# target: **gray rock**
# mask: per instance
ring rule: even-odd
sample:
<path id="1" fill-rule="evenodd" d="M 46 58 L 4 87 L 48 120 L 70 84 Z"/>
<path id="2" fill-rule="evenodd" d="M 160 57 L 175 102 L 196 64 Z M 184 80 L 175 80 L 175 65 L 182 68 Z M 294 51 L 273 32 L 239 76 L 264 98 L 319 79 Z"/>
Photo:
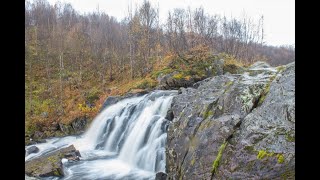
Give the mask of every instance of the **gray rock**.
<path id="1" fill-rule="evenodd" d="M 72 127 L 69 125 L 61 123 L 58 123 L 59 127 L 59 131 L 60 130 L 66 135 L 72 134 Z"/>
<path id="2" fill-rule="evenodd" d="M 250 65 L 249 69 L 259 68 L 268 69 L 266 68 L 271 68 L 271 66 L 267 63 L 263 61 L 258 61 L 256 62 L 251 65 Z"/>
<path id="3" fill-rule="evenodd" d="M 184 88 L 192 86 L 195 82 L 202 80 L 204 78 L 200 78 L 193 76 L 191 76 L 191 78 L 187 80 L 188 79 L 182 78 L 175 78 L 174 76 L 179 73 L 178 72 L 175 72 L 168 74 L 160 78 L 159 82 L 158 89 L 164 90 L 168 90 L 171 89 L 177 90 L 181 87 L 185 87 Z"/>
<path id="4" fill-rule="evenodd" d="M 174 117 L 173 112 L 170 108 L 167 112 L 167 114 L 165 118 L 169 121 L 173 121 L 172 120 Z"/>
<path id="5" fill-rule="evenodd" d="M 120 100 L 121 100 L 121 96 L 109 96 L 103 104 L 100 110 L 100 112 L 104 109 L 110 106 L 111 105 L 115 104 L 116 103 Z"/>
<path id="6" fill-rule="evenodd" d="M 200 85 L 205 83 L 209 81 L 210 81 L 211 78 L 207 78 L 201 81 L 197 81 L 199 82 L 194 83 L 192 87 L 194 88 L 198 88 Z"/>
<path id="7" fill-rule="evenodd" d="M 181 87 L 187 87 L 192 86 L 195 82 L 196 81 L 192 78 L 191 78 L 188 80 L 187 80 L 183 78 L 175 78 L 174 76 L 179 73 L 178 72 L 175 72 L 168 74 L 162 77 L 160 80 L 158 89 L 164 89 L 162 90 L 171 89 L 179 89 Z"/>
<path id="8" fill-rule="evenodd" d="M 159 172 L 155 174 L 157 175 L 156 176 L 155 180 L 166 180 L 167 178 L 167 174 L 163 172 Z"/>
<path id="9" fill-rule="evenodd" d="M 30 154 L 39 152 L 39 148 L 35 146 L 31 146 L 27 148 L 26 151 L 26 155 L 29 155 Z"/>
<path id="10" fill-rule="evenodd" d="M 84 132 L 86 128 L 86 126 L 88 122 L 88 120 L 86 116 L 82 116 L 84 117 L 79 117 L 74 119 L 70 124 L 58 123 L 58 129 L 66 135 L 78 135 Z"/>
<path id="11" fill-rule="evenodd" d="M 37 143 L 45 143 L 47 141 L 44 139 L 39 139 L 34 141 Z"/>
<path id="12" fill-rule="evenodd" d="M 34 141 L 36 141 L 36 143 L 43 143 L 48 142 L 44 139 L 38 139 Z"/>
<path id="13" fill-rule="evenodd" d="M 292 63 L 285 67 L 285 70 L 274 79 L 270 86 L 270 90 L 262 104 L 245 117 L 238 131 L 234 134 L 221 159 L 221 164 L 217 172 L 214 177 L 217 179 L 276 179 L 280 177 L 284 179 L 294 179 L 295 171 L 295 65 Z"/>
<path id="14" fill-rule="evenodd" d="M 76 156 L 81 157 L 81 155 L 78 149 L 77 151 L 76 149 L 75 154 Z"/>
<path id="15" fill-rule="evenodd" d="M 64 175 L 63 172 L 61 159 L 67 155 L 69 159 L 74 160 L 79 160 L 78 156 L 74 156 L 76 151 L 75 147 L 72 145 L 68 146 L 70 147 L 63 148 L 45 155 L 45 156 L 38 157 L 25 162 L 25 174 L 28 176 L 37 177 L 37 178 L 41 177 L 56 176 L 61 177 Z"/>
<path id="16" fill-rule="evenodd" d="M 78 157 L 81 157 L 81 155 L 79 151 L 80 150 L 70 150 L 72 151 L 64 154 L 64 158 L 65 158 L 70 162 L 78 161 L 81 159 Z"/>
<path id="17" fill-rule="evenodd" d="M 249 67 L 247 71 L 248 72 L 250 76 L 255 76 L 259 74 L 269 74 L 267 75 L 273 74 L 278 71 L 276 69 L 272 67 L 268 64 L 265 62 L 260 61 L 256 62 Z"/>
<path id="18" fill-rule="evenodd" d="M 261 63 L 241 74 L 228 74 L 217 76 L 198 82 L 195 88 L 180 88 L 180 94 L 173 98 L 172 107 L 174 118 L 169 124 L 166 153 L 168 178 L 173 179 L 245 179 L 256 178 L 260 175 L 267 179 L 282 174 L 277 169 L 273 170 L 272 166 L 276 166 L 283 169 L 282 164 L 271 164 L 280 159 L 285 158 L 291 165 L 289 169 L 290 173 L 292 168 L 292 159 L 288 158 L 289 154 L 294 157 L 294 145 L 291 141 L 287 144 L 283 144 L 284 135 L 279 139 L 277 145 L 273 145 L 274 150 L 267 153 L 274 152 L 270 161 L 270 166 L 266 166 L 264 171 L 259 174 L 255 174 L 261 166 L 257 162 L 261 160 L 256 158 L 260 152 L 263 157 L 263 150 L 269 150 L 269 146 L 273 139 L 266 139 L 265 142 L 258 146 L 253 146 L 253 152 L 250 156 L 241 153 L 246 146 L 243 144 L 258 142 L 265 137 L 268 133 L 276 139 L 278 137 L 276 132 L 283 133 L 288 131 L 288 137 L 292 137 L 295 129 L 290 126 L 286 127 L 284 122 L 280 123 L 269 124 L 266 119 L 277 116 L 281 119 L 284 116 L 288 117 L 286 123 L 290 123 L 294 122 L 294 91 L 290 85 L 289 92 L 280 90 L 286 81 L 282 78 L 290 75 L 291 86 L 294 79 L 294 70 L 289 70 L 294 64 L 288 67 L 280 74 L 276 69 Z M 253 159 L 255 163 L 249 164 L 256 170 L 251 170 L 245 171 L 245 167 L 252 161 Z M 270 88 L 274 93 L 274 97 L 269 97 L 270 103 L 266 101 L 271 94 L 266 91 Z M 283 104 L 283 109 L 270 102 L 279 102 L 278 105 Z M 265 114 L 254 114 L 258 109 Z M 265 126 L 258 132 L 261 122 Z M 275 88 L 273 84 L 278 81 L 279 86 Z M 287 94 L 285 97 L 280 96 L 280 92 Z M 247 122 L 249 124 L 253 123 L 256 125 L 246 126 Z M 248 139 L 252 136 L 252 140 L 248 143 Z M 247 132 L 240 136 L 241 131 Z M 250 71 L 256 72 L 251 74 Z M 273 129 L 275 133 L 271 133 Z M 252 147 L 248 147 L 251 151 Z"/>
<path id="19" fill-rule="evenodd" d="M 87 118 L 85 117 L 79 117 L 72 121 L 71 125 L 73 129 L 76 133 L 77 134 L 84 132 L 87 122 Z"/>

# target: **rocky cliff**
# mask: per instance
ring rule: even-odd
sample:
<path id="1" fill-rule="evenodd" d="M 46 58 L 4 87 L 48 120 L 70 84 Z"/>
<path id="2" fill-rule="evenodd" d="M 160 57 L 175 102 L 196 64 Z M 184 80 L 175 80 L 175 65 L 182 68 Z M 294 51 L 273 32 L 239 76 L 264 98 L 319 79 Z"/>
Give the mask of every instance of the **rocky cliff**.
<path id="1" fill-rule="evenodd" d="M 166 153 L 168 179 L 278 179 L 283 178 L 287 179 L 294 178 L 295 160 L 295 63 L 284 66 L 274 68 L 263 62 L 257 62 L 251 66 L 242 74 L 226 74 L 208 78 L 193 85 L 193 87 L 179 89 L 180 94 L 173 99 L 172 106 L 173 119 L 169 125 Z"/>

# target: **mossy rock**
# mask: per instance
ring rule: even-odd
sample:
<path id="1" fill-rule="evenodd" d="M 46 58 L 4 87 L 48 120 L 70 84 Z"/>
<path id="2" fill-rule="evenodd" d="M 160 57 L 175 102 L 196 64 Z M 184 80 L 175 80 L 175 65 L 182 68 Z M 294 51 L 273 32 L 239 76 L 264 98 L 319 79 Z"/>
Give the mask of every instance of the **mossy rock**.
<path id="1" fill-rule="evenodd" d="M 52 153 L 47 154 L 47 155 L 26 161 L 25 166 L 25 172 L 28 176 L 39 177 L 43 177 L 56 176 L 60 177 L 64 176 L 61 159 L 67 154 L 76 151 L 75 147 L 72 144 L 71 146 L 64 148 L 61 149 Z"/>
<path id="2" fill-rule="evenodd" d="M 241 73 L 245 72 L 245 68 L 242 67 L 235 64 L 225 64 L 223 67 L 223 71 L 224 73 L 228 72 L 232 74 L 243 74 Z"/>

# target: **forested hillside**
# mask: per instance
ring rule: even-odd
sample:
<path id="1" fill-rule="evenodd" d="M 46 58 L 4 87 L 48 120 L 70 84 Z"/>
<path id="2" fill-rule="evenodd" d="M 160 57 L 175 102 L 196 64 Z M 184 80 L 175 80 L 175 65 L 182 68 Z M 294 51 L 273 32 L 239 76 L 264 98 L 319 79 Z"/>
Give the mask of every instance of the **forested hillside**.
<path id="1" fill-rule="evenodd" d="M 36 131 L 48 132 L 59 123 L 67 123 L 79 117 L 94 117 L 107 96 L 121 94 L 137 89 L 154 88 L 158 83 L 157 78 L 160 73 L 169 73 L 179 69 L 182 75 L 188 78 L 190 73 L 201 76 L 201 73 L 191 72 L 191 67 L 209 67 L 205 63 L 209 56 L 217 59 L 224 58 L 227 62 L 238 66 L 247 65 L 259 60 L 265 61 L 272 65 L 279 65 L 286 64 L 295 60 L 295 48 L 290 46 L 276 47 L 265 45 L 264 39 L 263 16 L 258 21 L 245 16 L 241 19 L 229 18 L 218 15 L 212 16 L 206 13 L 202 7 L 195 10 L 185 9 L 176 9 L 169 13 L 165 22 L 159 22 L 159 8 L 153 7 L 147 0 L 141 7 L 128 7 L 127 17 L 119 21 L 103 12 L 97 11 L 87 14 L 78 13 L 70 4 L 58 3 L 52 6 L 45 0 L 36 0 L 32 2 L 26 1 L 25 6 L 25 70 L 26 134 L 32 134 Z"/>

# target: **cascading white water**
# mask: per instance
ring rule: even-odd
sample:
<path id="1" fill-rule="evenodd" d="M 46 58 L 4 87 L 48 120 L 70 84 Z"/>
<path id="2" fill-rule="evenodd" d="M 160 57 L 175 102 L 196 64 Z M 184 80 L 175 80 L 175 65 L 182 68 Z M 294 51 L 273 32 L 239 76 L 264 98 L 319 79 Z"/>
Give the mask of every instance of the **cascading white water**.
<path id="1" fill-rule="evenodd" d="M 155 173 L 160 171 L 165 172 L 165 150 L 167 122 L 165 118 L 167 112 L 171 104 L 172 98 L 177 92 L 175 91 L 155 91 L 143 96 L 124 99 L 104 109 L 93 121 L 89 129 L 81 136 L 70 136 L 62 138 L 56 138 L 50 139 L 45 143 L 36 145 L 41 150 L 37 153 L 26 156 L 26 161 L 44 154 L 73 144 L 80 152 L 82 156 L 80 161 L 75 163 L 64 163 L 64 170 L 65 175 L 62 179 L 143 179 L 155 179 Z"/>

